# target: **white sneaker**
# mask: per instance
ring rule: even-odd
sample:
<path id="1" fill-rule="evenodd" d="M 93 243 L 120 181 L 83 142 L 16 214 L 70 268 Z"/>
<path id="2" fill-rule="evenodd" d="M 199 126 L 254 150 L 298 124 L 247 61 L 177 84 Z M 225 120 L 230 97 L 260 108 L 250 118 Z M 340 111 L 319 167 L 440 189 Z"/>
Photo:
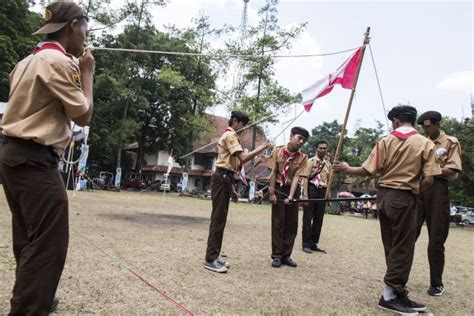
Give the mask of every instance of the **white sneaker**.
<path id="1" fill-rule="evenodd" d="M 226 273 L 228 269 L 224 266 L 220 264 L 219 264 L 218 260 L 213 260 L 215 261 L 205 261 L 203 265 L 205 269 L 220 273 Z"/>
<path id="2" fill-rule="evenodd" d="M 228 269 L 230 268 L 230 263 L 225 261 L 218 258 L 218 259 L 215 260 L 221 265 Z"/>

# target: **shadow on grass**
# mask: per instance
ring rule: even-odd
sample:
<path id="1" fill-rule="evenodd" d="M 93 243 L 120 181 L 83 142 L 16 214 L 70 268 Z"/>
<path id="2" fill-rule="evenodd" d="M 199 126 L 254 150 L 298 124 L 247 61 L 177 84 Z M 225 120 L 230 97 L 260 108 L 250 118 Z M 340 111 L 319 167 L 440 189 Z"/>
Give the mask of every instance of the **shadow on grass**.
<path id="1" fill-rule="evenodd" d="M 209 222 L 210 219 L 206 217 L 196 217 L 167 214 L 138 213 L 136 214 L 99 214 L 99 216 L 113 220 L 128 222 L 133 223 L 150 225 L 167 226 L 175 226 L 179 225 L 184 226 L 197 225 L 201 224 L 205 222 Z"/>

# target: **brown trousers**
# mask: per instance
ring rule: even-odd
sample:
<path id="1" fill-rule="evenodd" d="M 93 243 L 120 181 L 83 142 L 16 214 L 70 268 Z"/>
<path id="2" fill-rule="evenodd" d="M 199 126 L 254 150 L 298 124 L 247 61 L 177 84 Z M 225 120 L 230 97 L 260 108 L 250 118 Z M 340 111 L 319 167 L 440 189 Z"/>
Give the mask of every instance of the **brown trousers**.
<path id="1" fill-rule="evenodd" d="M 384 281 L 387 285 L 393 288 L 396 294 L 403 294 L 407 293 L 405 286 L 408 281 L 413 261 L 416 235 L 416 196 L 410 191 L 384 188 L 380 187 L 377 192 L 377 202 L 381 231 L 382 240 L 384 249 L 387 268 Z"/>
<path id="2" fill-rule="evenodd" d="M 303 220 L 302 237 L 303 247 L 311 247 L 319 243 L 326 203 L 324 202 L 318 202 L 312 201 L 308 203 L 308 205 L 303 207 Z M 309 184 L 308 193 L 308 198 L 312 199 L 319 198 L 325 198 L 326 188 L 318 188 L 313 184 Z"/>
<path id="3" fill-rule="evenodd" d="M 232 172 L 217 168 L 213 174 L 211 180 L 211 187 L 212 207 L 211 220 L 207 245 L 205 261 L 212 261 L 218 258 L 220 254 L 222 245 L 224 231 L 226 223 L 229 206 L 231 187 L 234 181 Z"/>
<path id="4" fill-rule="evenodd" d="M 29 141 L 7 138 L 0 151 L 0 171 L 6 198 L 12 213 L 13 249 L 16 262 L 16 277 L 11 300 L 11 315 L 48 315 L 63 269 L 66 257 L 69 237 L 68 218 L 68 200 L 64 185 L 57 168 L 58 157 L 47 147 Z"/>
<path id="5" fill-rule="evenodd" d="M 294 203 L 287 205 L 282 202 L 275 203 L 277 204 L 272 204 L 272 215 L 271 219 L 272 229 L 272 258 L 286 258 L 290 257 L 293 249 L 295 239 L 297 234 L 298 220 L 298 203 Z M 277 183 L 276 188 L 276 193 L 277 199 L 285 199 L 288 195 L 290 191 L 290 186 L 279 186 Z M 297 188 L 296 192 L 298 192 Z"/>
<path id="6" fill-rule="evenodd" d="M 433 185 L 424 192 L 419 195 L 417 199 L 417 238 L 419 237 L 423 223 L 426 220 L 429 239 L 428 250 L 428 257 L 430 268 L 430 280 L 432 286 L 436 286 L 443 285 L 442 276 L 444 268 L 445 256 L 444 254 L 445 250 L 444 244 L 447 239 L 449 231 L 450 214 L 449 207 L 449 193 L 447 180 L 435 178 Z"/>

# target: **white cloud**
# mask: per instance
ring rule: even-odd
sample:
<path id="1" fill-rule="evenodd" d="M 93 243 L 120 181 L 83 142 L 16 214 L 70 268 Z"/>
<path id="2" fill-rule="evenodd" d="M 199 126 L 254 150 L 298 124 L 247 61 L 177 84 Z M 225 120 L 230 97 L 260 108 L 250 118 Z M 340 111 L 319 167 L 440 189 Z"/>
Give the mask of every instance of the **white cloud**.
<path id="1" fill-rule="evenodd" d="M 451 73 L 443 79 L 437 83 L 436 87 L 442 90 L 453 91 L 470 92 L 474 91 L 474 71 L 463 71 L 459 72 Z"/>

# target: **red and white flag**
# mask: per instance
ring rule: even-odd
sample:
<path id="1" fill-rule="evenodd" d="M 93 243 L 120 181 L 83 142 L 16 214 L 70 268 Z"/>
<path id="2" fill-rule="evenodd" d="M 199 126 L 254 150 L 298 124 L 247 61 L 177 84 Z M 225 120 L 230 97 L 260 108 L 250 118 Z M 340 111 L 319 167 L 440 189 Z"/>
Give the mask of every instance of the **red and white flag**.
<path id="1" fill-rule="evenodd" d="M 306 111 L 309 112 L 311 108 L 317 99 L 331 92 L 333 88 L 336 84 L 340 84 L 344 89 L 352 89 L 355 81 L 357 69 L 361 59 L 363 47 L 361 47 L 350 57 L 334 72 L 322 78 L 309 87 L 302 91 L 303 99 L 303 104 Z"/>

